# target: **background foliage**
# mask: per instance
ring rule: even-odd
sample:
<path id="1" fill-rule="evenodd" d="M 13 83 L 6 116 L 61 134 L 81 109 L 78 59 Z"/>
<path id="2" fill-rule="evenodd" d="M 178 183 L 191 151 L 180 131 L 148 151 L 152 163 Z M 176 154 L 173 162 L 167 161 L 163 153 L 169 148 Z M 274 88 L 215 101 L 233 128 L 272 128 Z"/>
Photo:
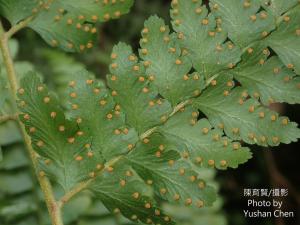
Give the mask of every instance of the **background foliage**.
<path id="1" fill-rule="evenodd" d="M 45 80 L 51 87 L 59 92 L 63 92 L 65 86 L 74 72 L 82 68 L 87 68 L 96 74 L 106 75 L 112 46 L 120 40 L 131 44 L 136 51 L 140 31 L 143 26 L 143 22 L 151 14 L 158 14 L 168 20 L 169 1 L 156 1 L 137 0 L 132 13 L 117 21 L 112 21 L 100 28 L 101 32 L 97 46 L 86 53 L 71 55 L 51 49 L 33 32 L 29 30 L 23 31 L 17 36 L 18 42 L 27 43 L 18 49 L 17 41 L 12 42 L 17 61 L 17 70 L 24 72 L 30 70 L 34 64 L 35 69 L 45 76 Z M 250 161 L 247 165 L 241 166 L 239 170 L 231 170 L 224 173 L 219 171 L 218 181 L 224 189 L 220 190 L 224 195 L 225 208 L 220 202 L 208 213 L 204 211 L 196 212 L 189 211 L 184 213 L 179 209 L 171 205 L 165 206 L 170 212 L 179 217 L 186 225 L 191 224 L 200 225 L 199 221 L 204 221 L 204 215 L 208 222 L 203 224 L 226 224 L 226 220 L 231 224 L 253 224 L 251 220 L 245 221 L 241 212 L 241 207 L 245 207 L 245 203 L 241 198 L 243 188 L 248 187 L 258 188 L 275 187 L 286 185 L 275 173 L 271 157 L 275 157 L 277 168 L 290 182 L 297 191 L 300 185 L 296 169 L 299 153 L 291 150 L 297 149 L 297 142 L 287 146 L 279 146 L 276 151 L 272 153 L 267 149 L 261 152 L 259 147 L 255 151 L 256 157 Z M 0 125 L 0 144 L 3 150 L 4 159 L 0 164 L 0 220 L 4 225 L 11 224 L 47 224 L 47 214 L 43 206 L 41 194 L 36 187 L 29 163 L 21 142 L 21 138 L 17 129 L 13 122 L 9 122 Z M 102 224 L 131 224 L 126 219 L 110 215 L 104 208 L 100 202 L 93 202 L 88 193 L 84 193 L 72 201 L 65 211 L 65 219 L 67 223 L 80 225 L 91 224 L 98 224 L 100 220 Z M 273 104 L 273 108 L 288 115 L 290 119 L 299 123 L 299 106 L 287 105 L 281 108 Z M 295 210 L 299 205 L 299 195 L 291 193 L 291 197 L 286 199 L 286 207 Z M 261 220 L 261 224 L 297 224 L 298 217 L 290 221 Z M 210 170 L 205 175 L 212 180 L 214 176 Z M 226 219 L 223 214 L 221 208 L 226 211 Z M 9 110 L 9 101 L 7 107 L 1 110 Z M 4 72 L 1 68 L 2 77 Z"/>

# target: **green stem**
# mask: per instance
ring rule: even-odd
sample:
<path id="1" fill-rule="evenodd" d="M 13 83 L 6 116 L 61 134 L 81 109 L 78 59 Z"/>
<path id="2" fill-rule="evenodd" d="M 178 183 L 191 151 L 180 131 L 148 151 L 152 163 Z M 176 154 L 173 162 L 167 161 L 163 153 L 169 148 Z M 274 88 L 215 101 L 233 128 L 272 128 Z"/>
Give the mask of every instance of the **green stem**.
<path id="1" fill-rule="evenodd" d="M 60 200 L 61 201 L 59 201 L 62 206 L 75 196 L 75 195 L 88 187 L 94 179 L 90 179 L 86 181 L 80 183 L 71 190 L 66 193 Z"/>
<path id="2" fill-rule="evenodd" d="M 55 202 L 56 203 L 53 203 L 50 213 L 50 215 L 52 222 L 53 225 L 63 225 L 62 214 L 62 208 L 61 204 L 59 204 Z"/>
<path id="3" fill-rule="evenodd" d="M 20 30 L 24 28 L 33 20 L 34 16 L 31 16 L 22 21 L 17 24 L 9 29 L 6 33 L 7 40 L 8 39 L 12 37 L 12 36 Z"/>
<path id="4" fill-rule="evenodd" d="M 167 119 L 168 120 L 173 116 L 179 111 L 185 107 L 186 106 L 191 104 L 193 100 L 193 98 L 191 98 L 189 99 L 184 101 L 179 103 L 179 104 L 175 106 L 173 110 L 169 115 Z M 148 137 L 154 133 L 160 127 L 158 126 L 151 128 L 146 131 L 142 134 L 140 135 L 140 139 L 143 140 L 143 139 Z M 206 88 L 210 85 L 211 81 L 217 78 L 220 74 L 221 73 L 216 73 L 216 74 L 212 76 L 206 81 L 205 88 Z"/>
<path id="5" fill-rule="evenodd" d="M 96 177 L 90 179 L 80 183 L 71 190 L 66 193 L 58 202 L 58 206 L 59 204 L 61 207 L 76 195 L 80 192 L 87 188 L 97 177 L 98 176 L 102 174 L 104 170 L 108 168 L 113 166 L 122 159 L 123 159 L 123 156 L 118 156 L 105 163 L 104 167 L 100 170 L 98 172 L 96 176 Z"/>
<path id="6" fill-rule="evenodd" d="M 28 151 L 35 171 L 40 185 L 45 198 L 45 200 L 53 225 L 63 225 L 61 217 L 61 208 L 56 202 L 52 188 L 52 187 L 47 177 L 41 175 L 43 174 L 38 174 L 37 168 L 38 160 L 38 156 L 33 149 L 31 145 L 31 139 L 27 134 L 23 124 L 18 117 L 16 119 L 19 125 L 24 141 L 26 147 Z M 17 108 L 16 103 L 18 99 L 17 94 L 18 85 L 16 73 L 11 55 L 8 44 L 8 38 L 15 32 L 12 32 L 8 35 L 4 30 L 0 22 L 0 47 L 4 63 L 6 68 L 8 81 L 9 81 L 11 94 L 14 100 L 14 106 L 16 110 Z M 15 29 L 11 28 L 10 30 L 18 30 L 25 26 L 24 23 Z"/>
<path id="7" fill-rule="evenodd" d="M 0 124 L 6 122 L 10 120 L 17 120 L 17 115 L 2 115 L 4 116 L 0 116 Z"/>
<path id="8" fill-rule="evenodd" d="M 191 101 L 193 100 L 190 99 L 186 100 L 182 102 L 175 106 L 173 110 L 169 115 L 167 119 L 168 120 L 170 118 L 183 108 L 187 105 L 191 103 Z M 140 135 L 140 139 L 143 140 L 143 139 L 148 137 L 156 131 L 160 127 L 158 126 L 151 128 L 143 133 L 143 134 Z"/>

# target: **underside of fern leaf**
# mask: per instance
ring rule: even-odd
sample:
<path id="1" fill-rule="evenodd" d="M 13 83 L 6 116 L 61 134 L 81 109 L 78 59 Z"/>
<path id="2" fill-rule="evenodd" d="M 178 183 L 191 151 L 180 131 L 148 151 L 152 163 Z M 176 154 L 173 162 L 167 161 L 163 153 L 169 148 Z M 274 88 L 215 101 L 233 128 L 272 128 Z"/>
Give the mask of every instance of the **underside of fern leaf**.
<path id="1" fill-rule="evenodd" d="M 191 207 L 202 207 L 209 206 L 215 201 L 215 191 L 201 177 L 197 171 L 207 167 L 220 169 L 235 168 L 249 160 L 252 156 L 248 147 L 243 147 L 244 143 L 265 146 L 276 146 L 282 143 L 288 144 L 300 138 L 300 131 L 295 123 L 268 108 L 271 103 L 284 103 L 297 104 L 300 100 L 299 88 L 300 36 L 299 14 L 300 8 L 298 1 L 247 1 L 236 0 L 224 1 L 214 0 L 210 1 L 209 9 L 199 0 L 173 0 L 171 13 L 174 32 L 158 16 L 153 16 L 146 21 L 140 42 L 139 56 L 135 55 L 130 47 L 123 43 L 118 43 L 113 49 L 111 56 L 110 72 L 107 76 L 108 87 L 85 71 L 76 74 L 69 84 L 67 106 L 61 106 L 55 95 L 49 92 L 36 75 L 28 74 L 22 81 L 19 91 L 21 118 L 25 125 L 35 150 L 40 156 L 40 168 L 41 174 L 49 177 L 67 192 L 81 182 L 90 182 L 88 187 L 111 211 L 120 212 L 133 221 L 160 224 L 174 224 L 173 220 L 158 209 L 155 200 L 159 199 Z"/>
<path id="2" fill-rule="evenodd" d="M 8 19 L 12 25 L 20 24 L 26 20 L 30 20 L 29 21 L 27 26 L 31 28 L 41 35 L 42 38 L 50 45 L 54 47 L 58 47 L 63 50 L 68 52 L 81 51 L 92 48 L 96 39 L 97 30 L 96 25 L 97 22 L 105 22 L 111 19 L 116 19 L 128 12 L 133 3 L 133 0 L 106 0 L 104 1 L 90 0 L 14 0 L 10 1 L 4 0 L 0 0 L 0 14 Z"/>

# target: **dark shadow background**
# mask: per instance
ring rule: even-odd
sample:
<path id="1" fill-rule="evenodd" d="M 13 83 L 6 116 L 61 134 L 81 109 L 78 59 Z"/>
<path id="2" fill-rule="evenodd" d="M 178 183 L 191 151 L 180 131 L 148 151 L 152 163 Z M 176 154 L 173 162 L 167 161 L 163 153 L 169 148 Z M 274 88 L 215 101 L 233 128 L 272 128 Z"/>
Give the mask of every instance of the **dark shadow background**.
<path id="1" fill-rule="evenodd" d="M 253 153 L 254 157 L 247 163 L 241 166 L 236 170 L 230 170 L 219 172 L 217 177 L 221 185 L 221 194 L 225 199 L 224 210 L 230 225 L 251 225 L 255 224 L 270 225 L 300 225 L 300 184 L 299 173 L 300 147 L 299 142 L 288 145 L 281 145 L 272 149 L 263 148 L 252 146 Z M 170 0 L 136 0 L 133 10 L 127 15 L 116 21 L 112 21 L 101 27 L 101 31 L 99 37 L 98 45 L 87 53 L 75 54 L 71 55 L 84 64 L 88 70 L 92 71 L 100 77 L 106 76 L 109 60 L 110 53 L 114 44 L 121 41 L 131 44 L 135 50 L 137 50 L 141 31 L 143 27 L 143 22 L 151 15 L 156 14 L 164 18 L 168 23 L 169 19 L 169 14 Z M 243 188 L 289 188 L 289 193 L 288 197 L 284 198 L 283 211 L 293 211 L 296 217 L 291 219 L 245 219 L 242 210 L 247 208 L 246 200 L 243 196 Z M 52 68 L 47 67 L 47 61 L 41 54 L 41 49 L 45 48 L 49 48 L 38 35 L 28 29 L 18 33 L 17 38 L 20 43 L 20 53 L 17 60 L 24 60 L 32 62 L 44 74 L 51 80 L 51 74 Z M 288 116 L 293 121 L 300 123 L 300 107 L 295 105 L 284 105 L 271 106 L 277 111 Z M 21 44 L 26 42 L 26 46 Z"/>

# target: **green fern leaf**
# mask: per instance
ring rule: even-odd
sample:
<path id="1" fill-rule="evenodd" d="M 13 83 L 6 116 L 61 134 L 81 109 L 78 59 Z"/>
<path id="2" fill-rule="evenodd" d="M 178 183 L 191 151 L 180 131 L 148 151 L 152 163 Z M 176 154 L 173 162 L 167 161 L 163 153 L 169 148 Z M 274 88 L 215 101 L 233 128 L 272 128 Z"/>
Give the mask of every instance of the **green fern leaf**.
<path id="1" fill-rule="evenodd" d="M 12 1 L 0 0 L 0 11 L 2 15 L 9 19 L 12 25 L 16 24 L 27 18 L 32 17 L 32 21 L 27 25 L 41 35 L 46 42 L 52 46 L 57 47 L 69 52 L 80 51 L 91 48 L 96 38 L 97 29 L 95 27 L 95 23 L 107 21 L 110 19 L 115 19 L 128 12 L 133 3 L 133 0 L 102 1 L 88 0 L 82 0 L 78 1 L 70 0 L 60 0 L 54 1 L 42 0 L 14 0 Z"/>
<path id="2" fill-rule="evenodd" d="M 202 208 L 204 205 L 209 206 L 215 201 L 215 196 L 214 189 L 209 186 L 205 186 L 204 182 L 192 168 L 188 161 L 182 160 L 178 152 L 171 150 L 172 145 L 164 144 L 164 139 L 158 136 L 152 136 L 149 143 L 144 143 L 138 144 L 136 150 L 129 154 L 127 158 L 132 166 L 137 172 L 149 185 L 153 185 L 155 193 L 161 198 L 174 203 Z"/>
<path id="3" fill-rule="evenodd" d="M 249 159 L 251 158 L 251 154 L 248 148 L 241 147 L 239 143 L 235 143 L 226 137 L 223 137 L 223 132 L 218 129 L 212 129 L 210 123 L 205 119 L 201 119 L 197 122 L 198 111 L 188 107 L 182 112 L 180 112 L 173 117 L 163 126 L 158 130 L 174 147 L 178 151 L 185 157 L 189 157 L 194 164 L 203 167 L 215 167 L 219 169 L 225 169 L 229 167 L 233 168 L 237 168 L 239 164 L 245 163 Z"/>
<path id="4" fill-rule="evenodd" d="M 76 74 L 69 83 L 68 96 L 69 105 L 66 114 L 56 97 L 48 91 L 36 75 L 30 74 L 23 79 L 19 91 L 21 118 L 32 141 L 34 148 L 39 155 L 41 176 L 48 176 L 68 190 L 80 182 L 88 180 L 89 189 L 101 200 L 110 211 L 123 214 L 130 219 L 137 222 L 161 224 L 173 224 L 172 219 L 157 208 L 154 198 L 184 205 L 200 207 L 211 205 L 215 198 L 214 190 L 202 180 L 200 172 L 208 167 L 220 169 L 235 168 L 252 157 L 248 148 L 242 147 L 239 141 L 264 146 L 276 146 L 283 142 L 287 144 L 300 138 L 300 131 L 295 123 L 266 107 L 269 103 L 278 102 L 299 103 L 298 51 L 298 15 L 299 7 L 291 0 L 283 8 L 281 0 L 270 1 L 267 5 L 262 0 L 250 1 L 230 0 L 226 1 L 212 0 L 209 7 L 200 1 L 172 0 L 173 34 L 161 18 L 154 16 L 145 22 L 140 43 L 139 58 L 135 55 L 130 47 L 122 43 L 114 47 L 111 57 L 110 73 L 107 77 L 108 89 L 104 84 L 86 71 Z M 61 39 L 64 49 L 73 40 L 63 35 L 70 35 L 77 40 L 75 49 L 80 50 L 84 37 L 90 43 L 90 39 L 82 33 L 66 32 L 66 26 L 80 24 L 84 30 L 86 26 L 94 26 L 93 16 L 98 4 L 89 2 L 79 2 L 75 9 L 69 8 L 71 0 L 63 1 L 52 2 L 48 12 L 43 7 L 37 10 L 36 18 L 29 24 L 46 27 L 62 34 Z M 121 0 L 107 4 L 104 8 L 110 11 L 112 7 L 130 6 L 132 1 Z M 20 2 L 15 0 L 5 4 L 7 9 L 20 10 L 20 6 L 10 7 Z M 69 19 L 74 14 L 72 24 L 61 26 L 60 23 Z M 46 26 L 49 22 L 50 14 L 52 19 L 50 27 Z M 47 33 L 52 39 L 57 37 L 51 33 Z M 60 18 L 53 22 L 57 14 Z M 44 18 L 43 22 L 39 22 L 38 18 Z M 18 16 L 25 18 L 22 12 Z M 115 8 L 108 14 L 115 13 Z"/>
<path id="5" fill-rule="evenodd" d="M 202 5 L 202 1 L 192 2 L 194 1 L 173 1 L 172 5 L 173 9 L 171 13 L 173 27 L 180 37 L 179 42 L 183 48 L 187 50 L 189 58 L 193 64 L 193 66 L 200 74 L 204 74 L 207 78 L 222 70 L 233 67 L 240 59 L 241 52 L 239 48 L 233 45 L 230 41 L 226 41 L 227 37 L 226 32 L 221 29 L 213 14 L 208 14 L 208 11 L 206 7 Z"/>
<path id="6" fill-rule="evenodd" d="M 220 124 L 224 129 L 226 135 L 234 140 L 242 140 L 251 144 L 256 144 L 264 146 L 276 146 L 282 143 L 289 143 L 297 140 L 300 136 L 300 131 L 297 127 L 297 124 L 293 122 L 289 122 L 288 118 L 279 116 L 276 112 L 270 110 L 264 107 L 255 99 L 247 99 L 248 93 L 243 88 L 239 87 L 232 89 L 233 82 L 230 76 L 223 76 L 218 79 L 216 85 L 209 88 L 195 101 L 194 105 L 206 115 L 212 124 L 216 127 Z"/>
<path id="7" fill-rule="evenodd" d="M 12 24 L 16 24 L 26 18 L 31 16 L 32 15 L 32 11 L 37 5 L 38 7 L 38 1 L 30 0 L 23 1 L 15 0 L 10 1 L 0 0 L 0 13 L 9 20 Z"/>
<path id="8" fill-rule="evenodd" d="M 86 135 L 92 137 L 91 150 L 100 152 L 106 161 L 108 161 L 114 157 L 126 153 L 133 148 L 138 139 L 137 135 L 134 129 L 132 129 L 125 125 L 125 114 L 120 110 L 120 106 L 116 105 L 108 91 L 105 87 L 103 83 L 96 80 L 93 75 L 89 75 L 87 71 L 82 72 L 77 74 L 70 83 L 69 98 L 70 117 L 79 122 L 78 126 Z"/>
<path id="9" fill-rule="evenodd" d="M 113 171 L 104 171 L 102 176 L 93 183 L 90 188 L 95 194 L 97 198 L 99 198 L 109 210 L 115 213 L 121 213 L 128 218 L 136 222 L 140 221 L 146 224 L 152 223 L 157 224 L 174 224 L 171 218 L 163 213 L 160 209 L 156 207 L 156 203 L 153 201 L 151 189 L 137 176 L 130 166 L 126 165 L 126 162 L 121 160 L 113 166 Z"/>
<path id="10" fill-rule="evenodd" d="M 102 156 L 97 152 L 93 152 L 93 157 L 88 157 L 90 153 L 91 138 L 86 136 L 82 131 L 78 129 L 77 124 L 66 119 L 57 99 L 53 94 L 49 93 L 47 89 L 41 82 L 39 77 L 32 73 L 26 75 L 21 82 L 21 88 L 18 90 L 20 99 L 19 104 L 22 111 L 20 118 L 26 126 L 26 130 L 30 134 L 33 147 L 35 150 L 45 161 L 41 160 L 41 165 L 42 174 L 45 172 L 57 182 L 67 191 L 79 182 L 85 179 L 89 178 L 89 173 L 95 170 L 97 164 L 103 162 Z"/>
<path id="11" fill-rule="evenodd" d="M 113 90 L 112 93 L 116 102 L 120 105 L 121 109 L 126 113 L 126 122 L 133 127 L 140 133 L 141 133 L 154 126 L 160 124 L 165 121 L 171 110 L 170 103 L 167 101 L 159 97 L 156 88 L 151 85 L 152 77 L 145 75 L 145 70 L 142 64 L 138 63 L 138 59 L 132 52 L 130 47 L 122 43 L 121 43 L 114 47 L 112 54 L 113 62 L 110 66 L 111 75 L 108 75 L 108 85 Z"/>
<path id="12" fill-rule="evenodd" d="M 266 40 L 266 42 L 276 53 L 287 67 L 291 69 L 294 69 L 297 74 L 300 75 L 300 23 L 299 25 L 300 17 L 300 6 L 298 6 L 284 14 L 281 22 L 278 26 L 278 29 L 271 34 Z"/>
<path id="13" fill-rule="evenodd" d="M 92 180 L 92 184 L 89 188 L 97 195 L 109 209 L 115 212 L 121 212 L 131 220 L 146 222 L 152 221 L 165 224 L 173 224 L 172 219 L 157 208 L 153 199 L 152 192 L 142 179 L 138 177 L 128 162 L 122 155 L 135 150 L 136 134 L 133 129 L 122 128 L 125 117 L 119 111 L 114 109 L 115 105 L 109 94 L 105 89 L 102 82 L 96 80 L 86 72 L 78 73 L 79 78 L 70 82 L 71 87 L 70 96 L 72 100 L 72 109 L 68 114 L 70 120 L 66 119 L 57 99 L 53 94 L 48 92 L 46 86 L 42 84 L 39 77 L 34 74 L 28 74 L 21 80 L 21 87 L 18 91 L 20 108 L 22 112 L 20 118 L 25 125 L 26 130 L 31 137 L 32 144 L 35 150 L 39 155 L 39 163 L 40 176 L 47 176 L 63 187 L 66 192 L 82 181 Z M 106 104 L 101 106 L 100 101 L 106 99 Z M 116 128 L 121 131 L 117 135 Z M 108 117 L 110 113 L 114 118 Z M 127 145 L 129 139 L 131 144 Z"/>
<path id="14" fill-rule="evenodd" d="M 192 66 L 185 52 L 181 50 L 176 39 L 182 37 L 178 34 L 178 38 L 175 33 L 171 34 L 169 28 L 165 24 L 163 20 L 155 16 L 148 19 L 145 23 L 145 27 L 142 32 L 142 38 L 140 42 L 141 46 L 140 53 L 140 57 L 144 60 L 144 64 L 147 65 L 146 70 L 146 74 L 154 77 L 153 84 L 157 87 L 160 94 L 174 105 L 188 98 L 199 95 L 204 87 L 204 83 L 203 76 L 200 77 L 199 73 L 188 74 L 190 71 Z"/>
<path id="15" fill-rule="evenodd" d="M 300 103 L 299 86 L 299 78 L 292 71 L 287 69 L 277 56 L 272 56 L 267 60 L 268 55 L 269 57 L 270 51 L 266 48 L 261 48 L 266 45 L 257 45 L 250 48 L 248 48 L 247 52 L 243 55 L 241 63 L 234 69 L 230 71 L 234 76 L 234 78 L 240 82 L 248 91 L 250 95 L 254 98 L 260 98 L 261 102 L 266 105 L 273 102 L 286 102 L 291 104 Z"/>
<path id="16" fill-rule="evenodd" d="M 226 1 L 216 0 L 211 0 L 210 4 L 214 15 L 222 20 L 221 25 L 228 33 L 228 37 L 236 44 L 241 47 L 245 47 L 255 41 L 260 40 L 266 37 L 275 27 L 275 19 L 273 15 L 268 13 L 264 10 L 259 12 L 261 5 L 260 0 L 249 1 L 231 0 Z"/>
<path id="17" fill-rule="evenodd" d="M 297 0 L 261 0 L 262 7 L 266 9 L 267 11 L 271 13 L 277 17 L 281 16 L 284 13 L 293 7 L 298 4 L 299 1 Z"/>

